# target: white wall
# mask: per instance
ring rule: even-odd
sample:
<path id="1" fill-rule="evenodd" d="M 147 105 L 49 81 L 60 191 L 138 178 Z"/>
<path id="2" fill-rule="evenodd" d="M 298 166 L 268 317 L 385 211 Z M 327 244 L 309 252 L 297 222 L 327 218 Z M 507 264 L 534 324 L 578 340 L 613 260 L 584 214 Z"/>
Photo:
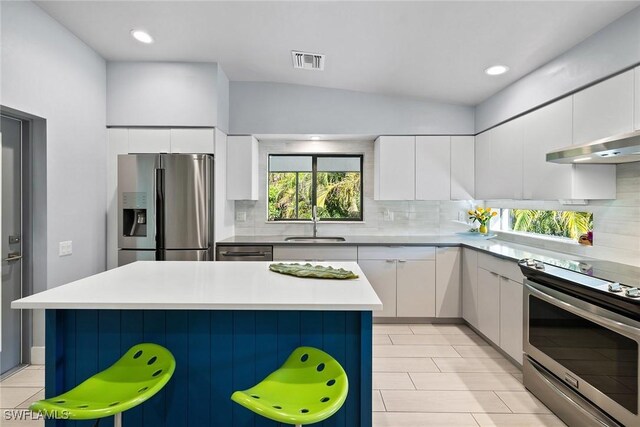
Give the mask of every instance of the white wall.
<path id="1" fill-rule="evenodd" d="M 56 286 L 105 270 L 106 130 L 106 76 L 105 61 L 96 53 L 34 4 L 30 2 L 1 2 L 1 33 L 2 105 L 45 118 L 47 141 L 47 281 L 33 283 L 36 291 Z M 73 240 L 73 256 L 58 257 L 58 241 Z M 34 335 L 34 345 L 43 345 L 41 330 Z"/>
<path id="2" fill-rule="evenodd" d="M 230 134 L 352 134 L 369 135 L 392 134 L 474 134 L 474 108 L 470 107 L 411 98 L 380 95 L 344 90 L 278 83 L 258 82 L 236 82 L 230 83 Z"/>
<path id="3" fill-rule="evenodd" d="M 213 127 L 218 126 L 218 89 L 228 80 L 225 75 L 219 85 L 218 79 L 218 65 L 214 63 L 156 62 L 111 62 L 107 62 L 107 126 L 196 126 Z M 228 120 L 228 113 L 223 113 L 223 120 Z M 222 99 L 221 106 L 225 103 Z"/>
<path id="4" fill-rule="evenodd" d="M 577 90 L 640 63 L 640 6 L 620 18 L 574 47 L 476 106 L 476 121 L 475 130 L 479 132 L 543 104 Z"/>

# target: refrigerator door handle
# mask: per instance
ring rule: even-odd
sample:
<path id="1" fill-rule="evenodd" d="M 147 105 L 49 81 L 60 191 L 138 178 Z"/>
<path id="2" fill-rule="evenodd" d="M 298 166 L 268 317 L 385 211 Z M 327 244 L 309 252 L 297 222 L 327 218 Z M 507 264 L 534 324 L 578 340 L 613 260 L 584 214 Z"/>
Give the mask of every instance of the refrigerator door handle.
<path id="1" fill-rule="evenodd" d="M 164 260 L 165 239 L 164 236 L 165 224 L 164 207 L 165 203 L 164 184 L 165 169 L 156 168 L 155 171 L 155 183 L 154 181 L 155 191 L 156 217 L 156 245 L 157 253 L 156 260 Z"/>

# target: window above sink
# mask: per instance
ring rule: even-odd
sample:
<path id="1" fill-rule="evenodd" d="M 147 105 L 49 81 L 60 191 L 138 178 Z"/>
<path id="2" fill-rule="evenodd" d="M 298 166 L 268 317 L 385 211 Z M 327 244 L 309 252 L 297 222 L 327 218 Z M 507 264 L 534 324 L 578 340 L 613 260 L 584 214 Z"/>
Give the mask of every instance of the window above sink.
<path id="1" fill-rule="evenodd" d="M 303 154 L 301 155 L 269 155 L 268 182 L 268 221 L 312 221 L 312 208 L 317 205 L 318 220 L 322 222 L 335 221 L 363 221 L 363 181 L 362 177 L 363 155 L 317 154 Z"/>

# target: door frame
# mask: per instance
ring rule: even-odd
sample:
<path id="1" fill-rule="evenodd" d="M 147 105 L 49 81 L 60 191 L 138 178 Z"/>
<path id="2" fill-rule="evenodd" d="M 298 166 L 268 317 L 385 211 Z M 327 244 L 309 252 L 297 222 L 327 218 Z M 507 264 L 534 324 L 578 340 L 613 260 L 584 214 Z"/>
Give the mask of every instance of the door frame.
<path id="1" fill-rule="evenodd" d="M 0 114 L 14 120 L 22 121 L 22 232 L 22 251 L 25 255 L 22 260 L 22 295 L 25 296 L 47 289 L 46 273 L 47 263 L 47 220 L 46 139 L 46 119 L 8 107 L 0 105 Z M 22 330 L 21 349 L 21 363 L 44 362 L 44 310 L 22 310 L 21 323 Z M 34 349 L 43 348 L 37 353 L 43 353 L 34 355 Z"/>

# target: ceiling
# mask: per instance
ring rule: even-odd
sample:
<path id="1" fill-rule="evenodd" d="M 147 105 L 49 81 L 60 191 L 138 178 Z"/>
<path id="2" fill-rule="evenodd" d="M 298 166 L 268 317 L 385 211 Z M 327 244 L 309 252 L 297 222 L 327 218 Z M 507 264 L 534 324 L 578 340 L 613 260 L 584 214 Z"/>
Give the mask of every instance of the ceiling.
<path id="1" fill-rule="evenodd" d="M 472 1 L 468 2 L 332 1 L 247 2 L 243 1 L 38 1 L 38 5 L 108 60 L 214 61 L 219 63 L 232 81 L 265 81 L 309 85 L 384 94 L 417 97 L 468 105 L 475 105 L 573 46 L 640 4 L 636 1 Z M 294 70 L 290 50 L 327 54 L 325 71 Z M 153 45 L 143 45 L 130 38 L 132 28 L 146 29 L 156 39 Z M 511 69 L 506 75 L 491 78 L 483 73 L 484 68 L 497 63 L 508 65 Z"/>

